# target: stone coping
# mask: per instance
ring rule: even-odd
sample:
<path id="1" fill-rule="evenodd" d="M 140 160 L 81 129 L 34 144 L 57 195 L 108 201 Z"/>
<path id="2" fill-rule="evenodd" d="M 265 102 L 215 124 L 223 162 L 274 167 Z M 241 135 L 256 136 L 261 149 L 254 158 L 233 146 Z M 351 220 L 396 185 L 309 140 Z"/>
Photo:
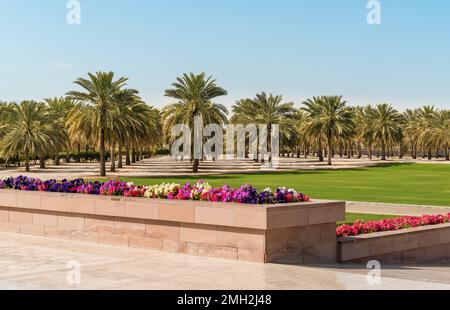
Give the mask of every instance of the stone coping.
<path id="1" fill-rule="evenodd" d="M 174 222 L 223 226 L 266 230 L 315 225 L 340 221 L 344 220 L 345 214 L 345 202 L 322 200 L 315 200 L 311 202 L 301 203 L 266 205 L 253 205 L 230 203 L 195 201 L 176 201 L 172 200 L 91 195 L 24 191 L 2 189 L 0 193 L 0 206 L 21 209 L 72 213 L 75 214 L 107 216 L 136 219 L 155 220 Z"/>
<path id="2" fill-rule="evenodd" d="M 431 225 L 392 231 L 380 232 L 350 237 L 344 237 L 338 238 L 338 260 L 342 262 L 355 261 L 372 258 L 377 259 L 380 257 L 387 259 L 397 258 L 400 262 L 410 260 L 412 256 L 416 257 L 429 256 L 426 261 L 431 262 L 441 259 L 446 259 L 450 258 L 450 222 L 443 224 Z M 442 249 L 444 253 L 436 257 L 434 251 Z"/>
<path id="3" fill-rule="evenodd" d="M 343 237 L 339 237 L 338 240 L 341 243 L 353 243 L 389 237 L 403 236 L 408 235 L 416 234 L 422 232 L 432 232 L 437 230 L 441 230 L 443 228 L 450 228 L 450 223 L 445 223 L 443 224 L 429 225 L 403 229 L 399 230 L 379 232 L 372 233 L 355 236 Z"/>

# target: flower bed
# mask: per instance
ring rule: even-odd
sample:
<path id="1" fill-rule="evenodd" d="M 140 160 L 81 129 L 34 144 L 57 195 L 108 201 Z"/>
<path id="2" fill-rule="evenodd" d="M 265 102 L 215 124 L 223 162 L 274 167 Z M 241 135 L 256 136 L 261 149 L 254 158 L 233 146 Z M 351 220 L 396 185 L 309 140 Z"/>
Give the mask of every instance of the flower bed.
<path id="1" fill-rule="evenodd" d="M 96 181 L 94 182 L 87 182 L 82 179 L 78 179 L 70 181 L 66 180 L 59 182 L 52 180 L 43 181 L 36 178 L 29 178 L 24 176 L 20 176 L 15 178 L 7 178 L 0 181 L 0 189 L 11 189 L 27 191 L 53 192 L 60 193 L 72 193 L 92 195 L 133 197 L 143 197 L 157 199 L 182 200 L 190 200 L 216 202 L 227 202 L 249 204 L 257 204 L 261 205 L 303 202 L 309 202 L 310 198 L 306 195 L 285 187 L 281 187 L 273 191 L 269 188 L 259 191 L 250 185 L 244 185 L 237 189 L 231 188 L 226 185 L 216 188 L 204 181 L 200 181 L 193 185 L 187 183 L 182 186 L 179 184 L 163 184 L 151 186 L 136 186 L 132 183 L 129 183 L 118 180 L 111 180 L 104 183 Z"/>
<path id="2" fill-rule="evenodd" d="M 380 221 L 371 221 L 366 223 L 358 221 L 351 225 L 341 225 L 336 229 L 336 233 L 338 237 L 344 237 L 355 236 L 379 232 L 390 231 L 395 231 L 410 228 L 448 223 L 450 222 L 450 213 L 448 216 L 440 215 L 427 215 L 420 217 L 405 216 L 400 218 L 388 219 Z"/>

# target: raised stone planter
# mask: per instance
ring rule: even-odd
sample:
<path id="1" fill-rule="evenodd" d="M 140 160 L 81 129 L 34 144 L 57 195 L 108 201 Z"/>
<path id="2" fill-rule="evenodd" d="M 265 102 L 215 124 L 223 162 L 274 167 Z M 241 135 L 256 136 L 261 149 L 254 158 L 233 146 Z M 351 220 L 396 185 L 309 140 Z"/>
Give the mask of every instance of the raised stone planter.
<path id="1" fill-rule="evenodd" d="M 320 201 L 283 205 L 258 206 L 226 203 L 218 203 L 191 201 L 176 201 L 69 194 L 0 190 L 0 230 L 14 232 L 130 247 L 155 249 L 164 251 L 248 261 L 268 262 L 324 263 L 337 261 L 336 222 L 345 219 L 345 202 Z"/>
<path id="2" fill-rule="evenodd" d="M 338 254 L 340 262 L 353 262 L 358 263 L 362 262 L 366 263 L 370 260 L 377 260 L 386 263 L 420 263 L 435 262 L 450 259 L 450 224 L 439 224 L 441 225 L 426 226 L 396 231 L 383 232 L 364 235 L 353 237 L 338 238 L 339 249 Z"/>

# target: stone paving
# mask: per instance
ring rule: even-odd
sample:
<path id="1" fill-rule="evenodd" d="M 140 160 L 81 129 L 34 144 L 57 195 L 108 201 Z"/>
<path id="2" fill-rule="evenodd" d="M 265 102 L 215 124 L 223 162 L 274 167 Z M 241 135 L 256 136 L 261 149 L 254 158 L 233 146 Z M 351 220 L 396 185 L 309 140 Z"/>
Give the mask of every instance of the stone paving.
<path id="1" fill-rule="evenodd" d="M 367 280 L 368 269 L 360 265 L 322 266 L 305 266 L 246 263 L 210 258 L 193 257 L 185 255 L 116 247 L 7 233 L 0 233 L 0 289 L 109 289 L 118 290 L 141 289 L 161 289 L 165 290 L 176 289 L 254 289 L 258 290 L 271 289 L 277 290 L 292 289 L 296 290 L 305 289 L 405 289 L 409 290 L 424 289 L 450 289 L 450 261 L 435 265 L 413 266 L 383 266 L 381 285 L 370 285 Z M 69 284 L 67 280 L 73 270 L 68 268 L 68 263 L 78 261 L 81 266 L 81 285 Z"/>

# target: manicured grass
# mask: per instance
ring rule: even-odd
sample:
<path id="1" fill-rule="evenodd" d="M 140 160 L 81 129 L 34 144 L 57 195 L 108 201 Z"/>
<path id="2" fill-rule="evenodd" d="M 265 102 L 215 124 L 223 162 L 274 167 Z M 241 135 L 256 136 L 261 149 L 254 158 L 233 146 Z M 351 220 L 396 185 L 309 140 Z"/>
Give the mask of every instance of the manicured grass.
<path id="1" fill-rule="evenodd" d="M 359 220 L 364 222 L 385 220 L 383 219 L 397 218 L 401 216 L 393 215 L 380 215 L 366 214 L 352 213 L 348 213 L 347 212 L 345 221 L 337 223 L 340 225 L 343 224 L 348 224 L 350 225 L 354 223 Z"/>
<path id="2" fill-rule="evenodd" d="M 183 177 L 155 178 L 148 179 L 140 178 L 124 178 L 140 185 L 146 185 L 170 182 L 184 183 L 188 181 L 195 182 L 200 179 L 206 180 L 216 187 L 225 184 L 236 187 L 249 182 L 256 187 L 262 189 L 269 187 L 286 186 L 294 188 L 317 199 L 329 199 L 353 201 L 378 202 L 408 204 L 446 206 L 450 206 L 450 165 L 438 164 L 393 164 L 380 167 L 343 170 L 302 171 L 283 173 L 227 175 L 209 176 Z"/>

